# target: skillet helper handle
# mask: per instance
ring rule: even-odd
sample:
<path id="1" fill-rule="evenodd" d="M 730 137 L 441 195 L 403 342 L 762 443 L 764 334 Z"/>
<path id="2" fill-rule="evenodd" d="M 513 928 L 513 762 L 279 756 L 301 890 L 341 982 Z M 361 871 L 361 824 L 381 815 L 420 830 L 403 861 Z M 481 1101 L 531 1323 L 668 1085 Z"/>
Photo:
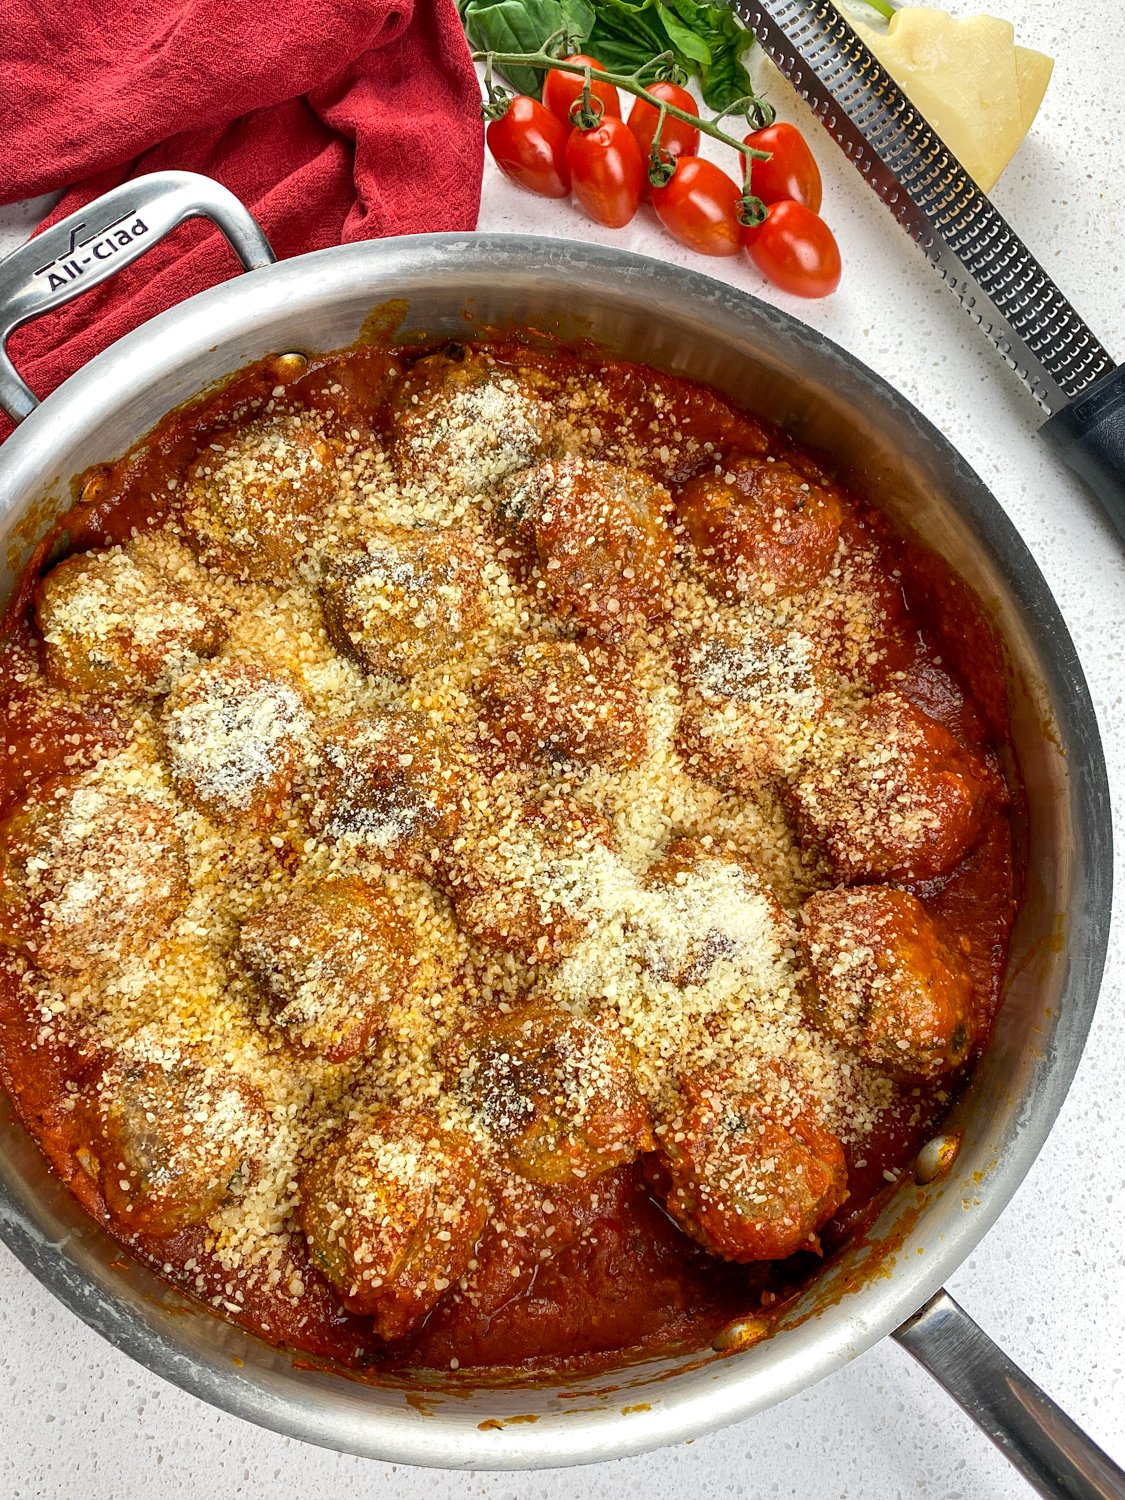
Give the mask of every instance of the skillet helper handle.
<path id="1" fill-rule="evenodd" d="M 943 1289 L 894 1333 L 894 1337 L 934 1376 L 1040 1494 L 1053 1500 L 1125 1500 L 1125 1473 L 1036 1385 L 1000 1349 Z"/>
<path id="2" fill-rule="evenodd" d="M 0 407 L 18 425 L 39 403 L 7 356 L 7 340 L 14 330 L 41 315 L 71 301 L 133 261 L 186 220 L 201 217 L 209 220 L 225 235 L 247 272 L 269 265 L 275 260 L 271 246 L 252 215 L 228 189 L 200 174 L 168 170 L 129 180 L 44 232 L 0 262 Z"/>
<path id="3" fill-rule="evenodd" d="M 1043 424 L 1039 432 L 1067 464 L 1092 488 L 1121 537 L 1125 540 L 1125 365 L 1105 376 Z"/>

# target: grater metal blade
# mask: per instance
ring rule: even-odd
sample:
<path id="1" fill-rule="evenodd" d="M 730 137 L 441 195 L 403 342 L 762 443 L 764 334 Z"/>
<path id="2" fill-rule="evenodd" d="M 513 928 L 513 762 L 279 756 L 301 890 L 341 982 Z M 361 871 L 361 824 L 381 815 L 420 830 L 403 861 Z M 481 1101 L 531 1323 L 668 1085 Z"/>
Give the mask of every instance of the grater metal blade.
<path id="1" fill-rule="evenodd" d="M 1115 363 L 1051 278 L 829 0 L 732 0 L 733 8 L 754 33 L 763 48 L 919 246 L 970 314 L 1047 412 L 1053 415 L 1115 367 Z"/>

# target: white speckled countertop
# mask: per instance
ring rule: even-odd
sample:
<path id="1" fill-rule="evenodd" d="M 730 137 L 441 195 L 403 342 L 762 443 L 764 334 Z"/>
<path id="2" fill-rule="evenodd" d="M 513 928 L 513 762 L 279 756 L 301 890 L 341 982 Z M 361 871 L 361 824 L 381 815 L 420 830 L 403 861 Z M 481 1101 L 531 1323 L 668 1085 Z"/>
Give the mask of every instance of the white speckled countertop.
<path id="1" fill-rule="evenodd" d="M 818 1500 L 884 1500 L 919 1495 L 945 1500 L 1019 1500 L 1031 1493 L 1000 1455 L 899 1347 L 885 1341 L 810 1391 L 737 1427 L 673 1449 L 581 1470 L 518 1475 L 453 1475 L 395 1467 L 318 1450 L 229 1418 L 147 1373 L 75 1320 L 0 1246 L 0 1500 L 198 1497 L 328 1500 L 379 1493 L 417 1499 L 550 1500 L 575 1493 L 597 1500 L 658 1493 L 662 1500 L 816 1496 Z M 615 234 L 590 225 L 575 207 L 532 199 L 487 168 L 480 228 L 594 238 L 696 267 L 786 306 L 864 360 L 904 392 L 965 454 L 1021 529 L 1058 599 L 1082 655 L 1101 724 L 1115 797 L 1125 797 L 1125 552 L 1091 500 L 1036 438 L 1037 409 L 843 157 L 778 81 L 772 94 L 783 116 L 807 125 L 825 175 L 825 211 L 841 240 L 846 276 L 840 293 L 822 303 L 798 304 L 764 288 L 749 262 L 703 262 L 670 243 L 648 217 Z M 1048 1143 L 1009 1208 L 949 1284 L 970 1314 L 1118 1460 L 1125 1465 L 1125 947 L 1117 920 L 1098 1014 L 1074 1086 Z M 1125 152 L 1121 97 L 1125 66 L 1119 0 L 1091 0 L 1063 12 L 1056 0 L 1024 0 L 1016 7 L 1019 40 L 1057 56 L 1056 74 L 1035 129 L 994 193 L 995 201 L 1111 351 L 1125 360 Z M 0 208 L 0 255 L 12 249 L 35 218 L 26 210 Z M 977 6 L 956 0 L 954 12 L 969 15 Z"/>

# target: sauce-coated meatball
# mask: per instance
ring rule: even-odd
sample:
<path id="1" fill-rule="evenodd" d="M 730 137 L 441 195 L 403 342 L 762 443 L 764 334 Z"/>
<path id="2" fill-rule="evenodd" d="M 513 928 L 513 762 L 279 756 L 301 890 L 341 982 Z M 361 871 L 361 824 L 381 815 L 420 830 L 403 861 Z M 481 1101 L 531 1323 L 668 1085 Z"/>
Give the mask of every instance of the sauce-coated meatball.
<path id="1" fill-rule="evenodd" d="M 819 1249 L 816 1233 L 847 1197 L 846 1163 L 840 1141 L 820 1123 L 808 1102 L 779 1067 L 759 1063 L 756 1079 L 742 1083 L 726 1074 L 692 1076 L 681 1083 L 682 1103 L 676 1116 L 657 1128 L 659 1156 L 653 1176 L 669 1211 L 685 1231 L 716 1256 L 740 1262 L 782 1259 L 800 1250 Z"/>
<path id="2" fill-rule="evenodd" d="M 923 880 L 950 872 L 976 842 L 994 782 L 986 766 L 959 745 L 950 733 L 898 693 L 887 691 L 871 699 L 859 713 L 824 736 L 791 792 L 797 818 L 804 834 L 821 845 L 838 879 L 849 883 L 869 879 Z"/>
<path id="3" fill-rule="evenodd" d="M 646 710 L 624 654 L 593 639 L 578 641 L 548 641 L 508 646 L 479 680 L 477 692 L 490 741 L 510 760 L 529 763 L 548 759 L 622 767 L 635 766 L 644 758 L 647 742 Z"/>
<path id="4" fill-rule="evenodd" d="M 551 383 L 536 371 L 496 363 L 483 353 L 468 351 L 462 355 L 434 354 L 416 362 L 398 391 L 393 413 L 392 453 L 400 483 L 439 488 L 452 496 L 485 494 L 508 475 L 538 460 L 549 446 L 552 415 L 550 403 Z"/>
<path id="5" fill-rule="evenodd" d="M 258 1091 L 225 1068 L 182 1056 L 151 1061 L 129 1056 L 127 1052 L 116 1056 L 98 1071 L 86 1094 L 84 1116 L 90 1132 L 89 1147 L 98 1164 L 98 1181 L 107 1206 L 114 1217 L 133 1231 L 162 1236 L 202 1222 L 256 1177 L 269 1123 Z"/>
<path id="6" fill-rule="evenodd" d="M 330 1280 L 343 1306 L 353 1313 L 372 1316 L 377 1334 L 388 1340 L 403 1336 L 431 1310 L 465 1271 L 489 1212 L 475 1149 L 467 1137 L 446 1129 L 427 1114 L 385 1108 L 346 1129 L 323 1149 L 300 1177 L 300 1216 L 313 1264 Z"/>
<path id="7" fill-rule="evenodd" d="M 385 894 L 357 879 L 349 877 L 290 892 L 270 900 L 242 925 L 239 942 L 242 957 L 270 1003 L 272 1024 L 297 1045 L 338 1063 L 362 1052 L 410 981 L 413 932 Z"/>
<path id="8" fill-rule="evenodd" d="M 707 983 L 716 964 L 726 961 L 737 971 L 759 971 L 763 951 L 780 958 L 795 945 L 794 928 L 767 882 L 755 868 L 696 839 L 673 839 L 659 860 L 646 871 L 644 885 L 662 897 L 659 907 L 649 907 L 649 924 L 639 932 L 641 963 L 655 978 L 681 987 Z"/>
<path id="9" fill-rule="evenodd" d="M 803 908 L 803 942 L 815 986 L 809 1004 L 813 1019 L 868 1062 L 905 1079 L 931 1079 L 961 1064 L 967 1056 L 976 1034 L 972 981 L 949 937 L 915 896 L 893 888 L 870 886 L 821 892 L 808 899 Z"/>
<path id="10" fill-rule="evenodd" d="M 219 821 L 230 819 L 264 829 L 274 824 L 292 791 L 310 735 L 311 715 L 305 696 L 295 681 L 286 674 L 250 661 L 222 658 L 200 666 L 182 678 L 165 705 L 160 724 L 173 785 L 184 798 Z"/>
<path id="11" fill-rule="evenodd" d="M 482 799 L 443 863 L 440 879 L 452 902 L 459 926 L 484 946 L 523 955 L 527 959 L 550 964 L 565 955 L 596 921 L 597 871 L 612 858 L 613 832 L 606 819 L 589 806 L 560 796 L 547 805 L 524 804 L 492 810 Z"/>
<path id="12" fill-rule="evenodd" d="M 57 778 L 34 789 L 0 823 L 0 943 L 23 950 L 44 971 L 83 970 L 112 964 L 152 943 L 180 913 L 186 898 L 187 869 L 181 837 L 169 812 L 151 799 L 84 785 L 68 778 Z"/>
<path id="13" fill-rule="evenodd" d="M 167 693 L 181 674 L 218 650 L 227 634 L 224 622 L 205 602 L 162 573 L 120 549 L 74 555 L 60 563 L 40 581 L 35 594 L 35 615 L 44 643 L 44 664 L 49 681 L 72 691 L 107 696 Z"/>
<path id="14" fill-rule="evenodd" d="M 707 626 L 681 645 L 677 657 L 684 698 L 677 745 L 690 770 L 702 779 L 738 791 L 750 791 L 765 778 L 794 773 L 807 752 L 813 728 L 827 710 L 830 691 L 829 675 L 815 643 L 801 631 L 776 632 L 749 625 L 726 623 Z"/>
<path id="15" fill-rule="evenodd" d="M 337 455 L 333 445 L 308 418 L 295 414 L 278 414 L 217 434 L 192 462 L 185 479 L 181 514 L 184 527 L 204 562 L 237 579 L 287 582 L 299 557 L 315 540 L 315 519 L 333 497 L 337 484 Z"/>
<path id="16" fill-rule="evenodd" d="M 697 477 L 683 486 L 676 500 L 676 514 L 692 543 L 701 569 L 716 592 L 731 599 L 780 597 L 804 591 L 826 575 L 836 550 L 842 515 L 840 502 L 831 491 L 806 480 L 783 459 L 744 457 L 730 461 L 720 472 Z"/>
<path id="17" fill-rule="evenodd" d="M 391 528 L 367 539 L 363 549 L 326 560 L 320 593 L 325 626 L 335 647 L 373 674 L 406 680 L 424 670 L 456 658 L 486 618 L 481 549 L 468 534 L 451 529 L 431 530 Z"/>
<path id="18" fill-rule="evenodd" d="M 501 519 L 531 552 L 538 564 L 537 586 L 560 614 L 577 617 L 594 635 L 613 642 L 661 618 L 666 613 L 674 542 L 665 518 L 671 500 L 666 490 L 640 471 L 599 461 L 577 457 L 545 462 L 515 477 L 506 487 L 500 501 Z"/>
<path id="19" fill-rule="evenodd" d="M 628 1046 L 615 1019 L 608 1012 L 591 1019 L 578 1018 L 548 1002 L 535 1002 L 509 1014 L 489 1017 L 459 1046 L 451 1080 L 494 1139 L 509 1170 L 544 1186 L 593 1178 L 654 1148 L 648 1109 L 638 1087 Z"/>
<path id="20" fill-rule="evenodd" d="M 461 819 L 461 773 L 455 753 L 443 731 L 421 711 L 395 710 L 353 716 L 335 725 L 322 741 L 315 776 L 310 821 L 315 832 L 359 845 L 390 867 L 416 871 L 435 856 L 441 844 L 454 833 Z"/>
<path id="21" fill-rule="evenodd" d="M 804 604 L 804 622 L 827 662 L 850 680 L 876 691 L 885 686 L 892 673 L 907 669 L 916 650 L 917 634 L 907 615 L 901 581 L 891 557 L 864 539 L 851 535 L 844 537 L 828 575 Z"/>

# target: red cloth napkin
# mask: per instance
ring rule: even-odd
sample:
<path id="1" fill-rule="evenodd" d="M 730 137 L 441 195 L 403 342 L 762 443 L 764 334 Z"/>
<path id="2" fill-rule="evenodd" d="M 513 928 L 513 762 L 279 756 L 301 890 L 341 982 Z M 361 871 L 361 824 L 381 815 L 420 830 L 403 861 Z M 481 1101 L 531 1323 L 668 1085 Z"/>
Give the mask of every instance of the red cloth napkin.
<path id="1" fill-rule="evenodd" d="M 171 168 L 191 169 L 221 180 L 252 210 L 280 257 L 382 235 L 475 227 L 479 207 L 483 152 L 478 83 L 452 0 L 68 0 L 58 5 L 29 0 L 0 0 L 0 203 L 68 187 L 44 228 L 131 176 Z M 233 274 L 238 261 L 217 231 L 197 221 L 181 227 L 127 270 L 13 336 L 9 348 L 22 376 L 40 398 L 124 332 L 186 297 Z M 0 439 L 11 428 L 0 414 Z"/>

